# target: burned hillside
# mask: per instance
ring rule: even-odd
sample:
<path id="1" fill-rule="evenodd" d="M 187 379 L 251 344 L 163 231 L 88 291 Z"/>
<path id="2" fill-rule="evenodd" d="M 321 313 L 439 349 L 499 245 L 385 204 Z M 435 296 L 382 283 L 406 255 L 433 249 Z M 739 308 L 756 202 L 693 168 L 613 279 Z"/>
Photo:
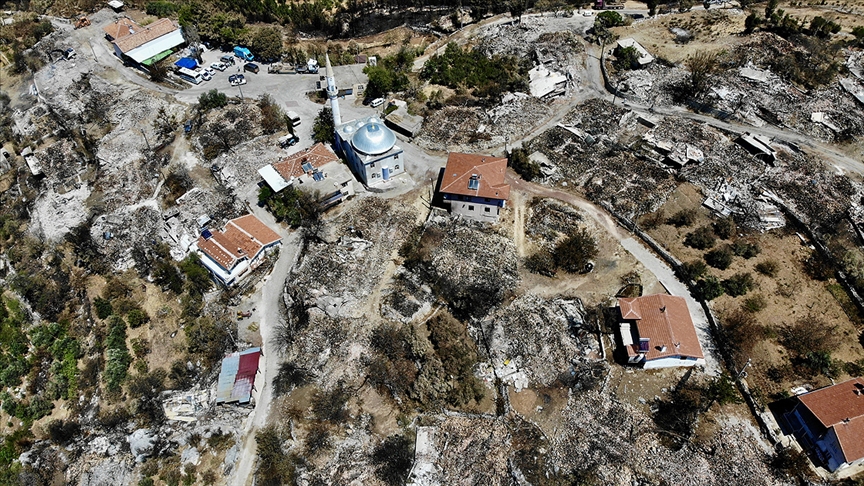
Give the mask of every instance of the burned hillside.
<path id="1" fill-rule="evenodd" d="M 480 317 L 510 294 L 519 281 L 516 250 L 512 240 L 497 233 L 491 228 L 442 216 L 432 216 L 421 232 L 415 233 L 400 253 L 406 258 L 406 266 L 414 272 L 418 273 L 439 297 L 449 303 L 459 317 L 469 316 Z"/>

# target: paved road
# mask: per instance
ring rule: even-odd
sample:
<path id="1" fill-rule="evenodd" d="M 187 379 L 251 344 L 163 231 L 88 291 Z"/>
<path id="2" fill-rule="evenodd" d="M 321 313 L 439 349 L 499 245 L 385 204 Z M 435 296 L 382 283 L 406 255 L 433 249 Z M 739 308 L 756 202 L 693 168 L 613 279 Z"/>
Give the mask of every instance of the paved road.
<path id="1" fill-rule="evenodd" d="M 256 378 L 255 387 L 257 392 L 255 409 L 245 421 L 242 447 L 239 456 L 239 461 L 232 476 L 231 485 L 244 486 L 249 483 L 257 459 L 255 433 L 266 425 L 272 399 L 272 382 L 277 373 L 280 361 L 280 357 L 273 344 L 274 328 L 279 321 L 279 304 L 289 272 L 297 260 L 300 246 L 299 231 L 289 232 L 275 222 L 270 214 L 256 206 L 252 206 L 253 213 L 272 228 L 278 231 L 283 238 L 283 242 L 279 256 L 272 271 L 260 289 L 250 298 L 256 310 L 251 319 L 259 323 L 259 328 L 262 339 L 263 360 L 260 364 L 259 373 Z"/>

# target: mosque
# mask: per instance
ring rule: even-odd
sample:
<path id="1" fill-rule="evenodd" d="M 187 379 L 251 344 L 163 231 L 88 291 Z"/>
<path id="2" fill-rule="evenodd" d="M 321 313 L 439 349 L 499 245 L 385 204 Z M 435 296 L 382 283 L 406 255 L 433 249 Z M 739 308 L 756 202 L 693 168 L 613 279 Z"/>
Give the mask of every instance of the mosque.
<path id="1" fill-rule="evenodd" d="M 371 116 L 342 123 L 337 97 L 338 92 L 329 56 L 325 55 L 327 92 L 330 102 L 335 130 L 335 148 L 338 154 L 347 160 L 350 168 L 357 178 L 366 186 L 379 185 L 404 172 L 404 152 L 396 143 L 396 137 L 393 131 L 385 125 L 381 119 Z"/>

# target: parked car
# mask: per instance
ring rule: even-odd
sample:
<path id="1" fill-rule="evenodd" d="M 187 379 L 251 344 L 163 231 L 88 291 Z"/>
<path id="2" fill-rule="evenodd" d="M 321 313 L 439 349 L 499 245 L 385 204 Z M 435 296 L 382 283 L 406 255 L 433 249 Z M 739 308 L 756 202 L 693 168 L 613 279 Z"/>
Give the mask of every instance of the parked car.
<path id="1" fill-rule="evenodd" d="M 251 72 L 256 74 L 259 73 L 260 68 L 257 64 L 253 63 L 246 63 L 244 66 L 244 71 L 246 71 Z"/>
<path id="2" fill-rule="evenodd" d="M 234 65 L 235 63 L 235 58 L 229 55 L 225 55 L 220 57 L 220 62 L 227 66 L 230 65 Z"/>
<path id="3" fill-rule="evenodd" d="M 279 138 L 278 141 L 282 148 L 286 148 L 294 145 L 299 142 L 299 137 L 295 135 L 290 135 L 290 134 Z"/>
<path id="4" fill-rule="evenodd" d="M 211 71 L 205 69 L 201 71 L 202 80 L 207 81 L 211 80 L 213 76 L 212 77 Z"/>
<path id="5" fill-rule="evenodd" d="M 247 83 L 246 82 L 245 77 L 241 74 L 236 74 L 229 76 L 228 80 L 231 86 L 238 86 L 242 85 Z"/>
<path id="6" fill-rule="evenodd" d="M 373 100 L 372 100 L 370 104 L 371 107 L 375 108 L 382 105 L 384 103 L 384 99 L 382 98 L 377 98 Z"/>
<path id="7" fill-rule="evenodd" d="M 220 62 L 215 62 L 210 65 L 210 68 L 216 70 L 220 71 L 224 71 L 227 67 L 224 63 Z"/>

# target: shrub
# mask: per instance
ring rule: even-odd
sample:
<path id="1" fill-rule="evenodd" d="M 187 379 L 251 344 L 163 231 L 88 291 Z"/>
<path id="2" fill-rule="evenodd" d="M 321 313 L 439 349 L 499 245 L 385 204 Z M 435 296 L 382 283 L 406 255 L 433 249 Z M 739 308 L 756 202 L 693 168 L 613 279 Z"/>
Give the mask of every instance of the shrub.
<path id="1" fill-rule="evenodd" d="M 138 308 L 133 308 L 135 309 L 130 310 L 126 316 L 126 318 L 131 328 L 137 328 L 146 323 L 149 322 L 150 318 L 148 314 L 143 310 Z"/>
<path id="2" fill-rule="evenodd" d="M 722 239 L 729 239 L 735 235 L 737 229 L 734 221 L 731 217 L 726 217 L 721 219 L 720 219 L 713 223 L 712 227 L 715 235 Z"/>
<path id="3" fill-rule="evenodd" d="M 777 272 L 779 268 L 779 264 L 773 260 L 767 260 L 757 264 L 755 267 L 755 270 L 760 273 L 767 276 L 772 277 L 776 276 Z"/>
<path id="4" fill-rule="evenodd" d="M 697 290 L 701 298 L 707 301 L 712 300 L 722 295 L 725 291 L 723 286 L 717 278 L 711 275 L 697 281 Z"/>
<path id="5" fill-rule="evenodd" d="M 714 246 L 715 242 L 715 238 L 711 229 L 707 227 L 701 227 L 694 231 L 687 234 L 684 240 L 684 244 L 690 247 L 700 250 L 705 250 Z"/>
<path id="6" fill-rule="evenodd" d="M 704 258 L 708 265 L 721 270 L 725 270 L 731 265 L 733 258 L 732 250 L 727 246 L 726 246 L 712 250 L 705 254 Z"/>
<path id="7" fill-rule="evenodd" d="M 697 216 L 697 212 L 693 209 L 687 209 L 685 210 L 680 210 L 670 217 L 667 221 L 668 224 L 678 227 L 691 226 L 696 222 Z"/>
<path id="8" fill-rule="evenodd" d="M 376 466 L 376 476 L 381 480 L 390 485 L 395 486 L 403 484 L 410 469 L 413 462 L 413 445 L 412 441 L 405 437 L 400 435 L 394 435 L 389 437 L 376 447 L 372 455 L 373 462 Z"/>
<path id="9" fill-rule="evenodd" d="M 544 275 L 548 277 L 552 277 L 557 273 L 557 268 L 554 257 L 549 251 L 541 249 L 525 259 L 524 264 L 526 269 L 533 273 Z"/>
<path id="10" fill-rule="evenodd" d="M 596 240 L 584 227 L 573 231 L 555 248 L 554 257 L 557 266 L 566 271 L 572 273 L 580 273 L 585 271 L 588 264 L 597 255 L 598 251 Z"/>
<path id="11" fill-rule="evenodd" d="M 745 311 L 749 312 L 754 313 L 758 312 L 762 310 L 767 306 L 767 302 L 761 294 L 757 294 L 748 298 L 743 302 L 742 307 Z"/>
<path id="12" fill-rule="evenodd" d="M 683 263 L 682 267 L 682 271 L 684 274 L 684 276 L 692 280 L 696 280 L 706 273 L 707 267 L 704 261 L 700 260 L 695 260 Z"/>
<path id="13" fill-rule="evenodd" d="M 739 240 L 734 242 L 732 246 L 732 250 L 735 255 L 748 259 L 752 258 L 758 255 L 762 251 L 756 242 L 750 243 Z"/>
<path id="14" fill-rule="evenodd" d="M 255 473 L 256 482 L 262 484 L 294 484 L 295 466 L 290 456 L 286 455 L 282 447 L 283 437 L 273 425 L 262 428 L 256 435 L 257 453 L 259 466 Z"/>
<path id="15" fill-rule="evenodd" d="M 722 322 L 724 328 L 729 339 L 738 351 L 738 357 L 744 356 L 748 357 L 757 343 L 766 337 L 766 332 L 764 327 L 759 325 L 755 317 L 750 313 L 740 310 L 734 310 L 723 315 Z"/>
<path id="16" fill-rule="evenodd" d="M 261 125 L 262 129 L 265 134 L 272 134 L 279 130 L 286 125 L 285 119 L 285 115 L 280 107 L 269 94 L 262 94 L 257 101 L 257 105 L 261 112 Z"/>
<path id="17" fill-rule="evenodd" d="M 108 300 L 97 297 L 94 301 L 94 307 L 98 318 L 103 320 L 113 314 L 113 309 L 111 304 Z"/>
<path id="18" fill-rule="evenodd" d="M 815 280 L 821 281 L 825 281 L 831 278 L 834 273 L 834 268 L 832 262 L 828 261 L 822 254 L 817 251 L 813 251 L 809 257 L 804 261 L 803 265 L 805 273 Z"/>
<path id="19" fill-rule="evenodd" d="M 829 325 L 817 316 L 810 315 L 800 319 L 793 324 L 782 328 L 780 332 L 780 344 L 786 348 L 795 355 L 802 357 L 812 352 L 831 352 L 838 343 L 838 334 L 835 326 Z"/>
<path id="20" fill-rule="evenodd" d="M 743 401 L 731 377 L 727 373 L 723 373 L 718 377 L 713 378 L 706 391 L 707 398 L 711 401 L 723 405 L 733 403 L 740 403 Z"/>
<path id="21" fill-rule="evenodd" d="M 51 440 L 54 444 L 64 445 L 76 438 L 80 431 L 80 425 L 74 421 L 52 420 L 48 425 L 48 433 Z"/>
<path id="22" fill-rule="evenodd" d="M 330 434 L 326 427 L 321 424 L 314 424 L 308 432 L 304 442 L 305 454 L 308 458 L 317 454 L 317 453 L 328 449 L 331 445 Z"/>
<path id="23" fill-rule="evenodd" d="M 735 297 L 744 295 L 754 287 L 755 283 L 750 273 L 745 273 L 741 272 L 736 274 L 729 278 L 722 281 L 722 283 L 726 293 L 731 296 Z"/>
<path id="24" fill-rule="evenodd" d="M 294 388 L 303 385 L 308 382 L 310 374 L 305 368 L 298 367 L 294 362 L 285 362 L 280 365 L 277 375 L 273 381 L 274 393 L 277 397 L 285 394 Z"/>

